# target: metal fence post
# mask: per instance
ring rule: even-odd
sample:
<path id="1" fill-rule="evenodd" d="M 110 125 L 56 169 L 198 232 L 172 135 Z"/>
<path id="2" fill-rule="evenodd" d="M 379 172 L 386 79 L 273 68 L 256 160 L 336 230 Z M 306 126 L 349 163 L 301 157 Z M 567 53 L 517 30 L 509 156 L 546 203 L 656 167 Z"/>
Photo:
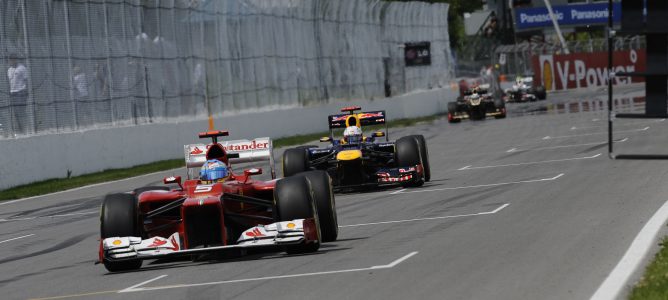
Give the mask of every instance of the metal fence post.
<path id="1" fill-rule="evenodd" d="M 68 68 L 69 90 L 70 98 L 72 105 L 74 129 L 78 129 L 78 113 L 77 104 L 73 92 L 73 85 L 74 87 L 72 72 L 73 67 L 72 60 L 72 53 L 70 36 L 69 19 L 69 12 L 68 1 L 63 1 L 65 22 L 66 41 L 66 45 L 68 56 Z"/>
<path id="2" fill-rule="evenodd" d="M 114 82 L 111 69 L 112 68 L 111 59 L 111 50 L 109 33 L 108 22 L 109 24 L 107 5 L 105 0 L 103 0 L 104 27 L 105 37 L 105 46 L 107 55 L 106 60 L 107 65 L 106 72 L 107 80 L 103 84 L 108 85 L 108 90 L 109 94 L 108 98 L 110 111 L 109 112 L 112 126 L 116 124 L 116 118 L 114 112 L 114 107 L 113 103 L 114 95 Z"/>
<path id="3" fill-rule="evenodd" d="M 36 132 L 36 114 L 35 107 L 34 92 L 31 77 L 32 72 L 30 54 L 30 46 L 28 40 L 28 31 L 26 19 L 26 10 L 27 8 L 25 0 L 23 0 L 21 9 L 22 19 L 24 46 L 25 51 L 26 55 L 26 66 L 29 71 L 28 82 L 29 97 L 26 100 L 26 106 L 23 110 L 27 112 L 29 103 L 31 104 L 32 112 L 31 116 L 26 116 L 28 120 L 32 120 L 32 122 L 26 122 L 26 126 L 28 123 L 32 124 L 32 131 L 27 128 L 23 128 L 25 134 L 34 133 Z"/>

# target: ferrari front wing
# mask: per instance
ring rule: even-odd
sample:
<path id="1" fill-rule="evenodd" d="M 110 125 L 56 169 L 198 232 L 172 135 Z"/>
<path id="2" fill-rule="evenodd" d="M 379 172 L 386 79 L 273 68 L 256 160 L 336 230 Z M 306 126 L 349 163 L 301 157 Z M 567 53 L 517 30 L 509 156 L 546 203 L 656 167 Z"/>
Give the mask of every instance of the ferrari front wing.
<path id="1" fill-rule="evenodd" d="M 279 222 L 266 225 L 259 225 L 246 230 L 241 235 L 235 245 L 214 246 L 210 247 L 189 249 L 183 249 L 178 231 L 167 238 L 157 237 L 146 239 L 138 237 L 117 237 L 105 238 L 102 242 L 101 260 L 124 260 L 137 259 L 144 260 L 186 255 L 231 251 L 253 248 L 273 247 L 318 242 L 317 231 L 315 223 L 312 219 L 296 219 L 298 220 Z"/>

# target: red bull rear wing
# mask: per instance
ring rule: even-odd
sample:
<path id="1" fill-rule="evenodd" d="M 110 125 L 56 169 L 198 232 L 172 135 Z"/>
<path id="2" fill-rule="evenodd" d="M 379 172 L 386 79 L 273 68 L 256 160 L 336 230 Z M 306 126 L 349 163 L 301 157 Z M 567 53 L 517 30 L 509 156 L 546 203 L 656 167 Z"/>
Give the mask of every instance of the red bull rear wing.
<path id="1" fill-rule="evenodd" d="M 355 118 L 357 119 L 347 122 L 352 125 L 357 123 L 358 120 L 361 126 L 380 125 L 385 124 L 386 120 L 386 115 L 385 111 L 372 111 L 368 112 L 363 112 L 356 114 L 342 114 L 332 115 L 328 116 L 329 129 L 342 128 L 348 127 L 346 121 L 350 118 Z"/>

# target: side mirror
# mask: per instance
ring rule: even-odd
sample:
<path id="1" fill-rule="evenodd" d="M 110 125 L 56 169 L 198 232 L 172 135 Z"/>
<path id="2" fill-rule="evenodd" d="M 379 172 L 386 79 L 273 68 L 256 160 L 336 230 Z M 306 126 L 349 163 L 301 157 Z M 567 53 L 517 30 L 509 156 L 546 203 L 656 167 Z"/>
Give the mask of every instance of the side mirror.
<path id="1" fill-rule="evenodd" d="M 375 132 L 371 135 L 374 137 L 383 137 L 385 136 L 385 132 L 379 131 Z"/>
<path id="2" fill-rule="evenodd" d="M 258 175 L 262 174 L 262 169 L 260 168 L 253 168 L 245 170 L 244 169 L 244 174 L 247 176 Z"/>
<path id="3" fill-rule="evenodd" d="M 320 142 L 330 142 L 331 140 L 331 138 L 329 137 L 322 137 L 321 139 L 320 137 Z"/>
<path id="4" fill-rule="evenodd" d="M 165 177 L 163 180 L 164 184 L 176 184 L 182 189 L 183 189 L 181 176 L 172 176 L 168 177 Z"/>

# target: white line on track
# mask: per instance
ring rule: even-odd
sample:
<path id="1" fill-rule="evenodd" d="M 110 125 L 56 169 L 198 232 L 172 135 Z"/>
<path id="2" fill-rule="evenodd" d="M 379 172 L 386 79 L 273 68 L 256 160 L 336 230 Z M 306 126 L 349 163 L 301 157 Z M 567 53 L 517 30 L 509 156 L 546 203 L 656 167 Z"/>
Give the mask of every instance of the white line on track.
<path id="1" fill-rule="evenodd" d="M 612 271 L 603 282 L 592 296 L 591 300 L 615 299 L 619 298 L 620 294 L 626 286 L 631 276 L 638 268 L 648 254 L 660 231 L 668 219 L 668 201 L 666 201 L 644 226 L 633 241 L 624 255 Z"/>
<path id="2" fill-rule="evenodd" d="M 269 280 L 291 278 L 314 276 L 336 274 L 342 273 L 363 272 L 373 270 L 386 269 L 390 269 L 395 267 L 418 253 L 417 251 L 414 251 L 391 262 L 391 263 L 384 265 L 379 265 L 363 268 L 347 269 L 339 270 L 294 274 L 262 277 L 241 279 L 209 282 L 188 284 L 179 284 L 163 286 L 147 287 L 140 287 L 143 285 L 164 277 L 167 275 L 162 275 L 162 277 L 155 278 L 149 281 L 146 281 L 123 290 L 118 293 L 138 292 L 170 289 L 195 287 L 202 286 L 222 285 L 225 284 L 238 283 Z"/>
<path id="3" fill-rule="evenodd" d="M 13 238 L 6 240 L 0 241 L 0 244 L 3 243 L 11 241 L 20 239 L 33 236 L 36 234 L 30 234 L 28 235 L 21 236 L 19 237 Z"/>
<path id="4" fill-rule="evenodd" d="M 129 292 L 134 290 L 141 286 L 145 285 L 168 276 L 169 275 L 164 274 L 157 277 L 137 284 L 127 288 L 119 291 L 119 293 Z"/>
<path id="5" fill-rule="evenodd" d="M 512 148 L 506 151 L 507 153 L 516 152 L 538 151 L 543 150 L 547 150 L 564 148 L 577 147 L 585 146 L 600 145 L 607 145 L 608 141 L 603 141 L 605 142 L 589 143 L 578 144 L 566 145 L 556 146 L 546 147 L 536 148 L 524 149 Z M 616 143 L 622 143 L 628 141 L 628 137 L 622 139 L 613 141 Z"/>
<path id="6" fill-rule="evenodd" d="M 481 169 L 493 168 L 504 167 L 516 166 L 527 165 L 540 164 L 569 161 L 582 160 L 597 158 L 603 154 L 599 153 L 598 154 L 591 156 L 562 159 L 550 160 L 532 162 L 528 162 L 508 164 L 498 165 L 482 166 L 476 167 L 468 166 L 458 169 L 458 171 L 470 170 Z"/>
<path id="7" fill-rule="evenodd" d="M 406 190 L 407 189 L 403 188 L 401 189 L 390 193 L 391 195 L 398 194 Z"/>
<path id="8" fill-rule="evenodd" d="M 452 187 L 433 189 L 413 189 L 404 191 L 399 194 L 414 193 L 431 192 L 435 191 L 456 190 L 461 189 L 476 188 L 496 186 L 507 185 L 519 184 L 528 183 L 534 183 L 538 182 L 551 181 L 555 180 L 565 175 L 564 172 L 560 174 L 550 178 L 537 179 L 511 182 L 497 183 L 476 185 L 466 186 Z"/>
<path id="9" fill-rule="evenodd" d="M 640 125 L 650 123 L 656 123 L 663 122 L 667 119 L 662 119 L 658 120 L 649 122 L 644 121 L 636 122 L 632 122 L 621 124 L 614 125 L 617 127 L 623 126 Z M 569 130 L 579 130 L 586 129 L 599 128 L 606 127 L 609 125 L 600 125 L 596 126 L 583 126 L 581 127 L 574 126 Z"/>
<path id="10" fill-rule="evenodd" d="M 342 225 L 338 228 L 355 227 L 378 225 L 399 223 L 414 222 L 421 221 L 438 220 L 454 218 L 468 217 L 486 215 L 495 214 L 510 205 L 508 203 L 502 205 L 494 210 L 485 212 L 467 214 L 444 216 L 409 219 L 401 220 L 385 221 L 369 223 L 356 224 L 346 225 Z"/>
<path id="11" fill-rule="evenodd" d="M 596 135 L 607 134 L 609 133 L 606 130 L 605 132 L 601 132 L 582 134 L 573 135 L 557 136 L 556 137 L 550 136 L 546 136 L 541 139 L 543 140 L 558 139 L 567 138 Z M 614 132 L 617 133 L 625 133 L 634 132 L 645 131 L 651 128 L 648 126 L 643 128 L 630 130 L 620 131 Z"/>
<path id="12" fill-rule="evenodd" d="M 38 216 L 34 217 L 14 218 L 4 219 L 0 219 L 0 223 L 2 222 L 23 221 L 38 219 L 47 218 L 55 218 L 72 216 L 87 215 L 94 214 L 98 214 L 99 212 L 97 209 L 96 211 L 82 212 L 78 213 L 58 214 L 54 215 Z"/>

